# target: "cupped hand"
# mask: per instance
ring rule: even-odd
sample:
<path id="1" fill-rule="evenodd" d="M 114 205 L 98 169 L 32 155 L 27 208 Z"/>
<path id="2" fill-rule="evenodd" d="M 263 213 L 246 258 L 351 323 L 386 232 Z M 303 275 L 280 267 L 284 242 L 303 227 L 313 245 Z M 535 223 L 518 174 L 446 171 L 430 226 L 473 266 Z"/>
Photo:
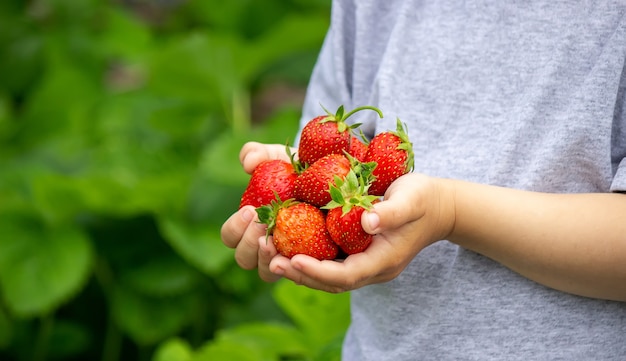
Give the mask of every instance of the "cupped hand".
<path id="1" fill-rule="evenodd" d="M 375 204 L 372 210 L 363 214 L 362 223 L 366 232 L 374 235 L 372 243 L 364 252 L 351 255 L 342 261 L 324 260 L 320 261 L 305 255 L 296 255 L 290 259 L 280 256 L 274 257 L 269 264 L 269 270 L 272 274 L 286 277 L 299 284 L 312 288 L 335 293 L 353 290 L 370 284 L 387 282 L 399 275 L 409 263 L 422 249 L 438 240 L 444 239 L 454 228 L 454 193 L 437 179 L 418 174 L 408 174 L 397 179 L 386 192 L 384 201 Z"/>

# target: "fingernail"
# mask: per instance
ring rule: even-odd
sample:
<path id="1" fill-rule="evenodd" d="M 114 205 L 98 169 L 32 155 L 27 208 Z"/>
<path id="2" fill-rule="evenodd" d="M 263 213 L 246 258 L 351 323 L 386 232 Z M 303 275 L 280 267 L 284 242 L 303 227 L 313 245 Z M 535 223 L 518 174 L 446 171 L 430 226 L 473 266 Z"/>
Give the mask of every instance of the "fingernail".
<path id="1" fill-rule="evenodd" d="M 253 212 L 249 209 L 244 209 L 241 214 L 241 218 L 246 222 L 250 222 L 253 218 Z"/>
<path id="2" fill-rule="evenodd" d="M 378 215 L 376 213 L 372 212 L 368 212 L 364 214 L 366 221 L 366 222 L 371 230 L 373 231 L 377 229 L 378 229 L 380 223 L 380 219 Z"/>
<path id="3" fill-rule="evenodd" d="M 272 270 L 272 271 L 275 275 L 279 275 L 280 276 L 284 275 L 285 271 L 281 267 L 277 267 Z"/>

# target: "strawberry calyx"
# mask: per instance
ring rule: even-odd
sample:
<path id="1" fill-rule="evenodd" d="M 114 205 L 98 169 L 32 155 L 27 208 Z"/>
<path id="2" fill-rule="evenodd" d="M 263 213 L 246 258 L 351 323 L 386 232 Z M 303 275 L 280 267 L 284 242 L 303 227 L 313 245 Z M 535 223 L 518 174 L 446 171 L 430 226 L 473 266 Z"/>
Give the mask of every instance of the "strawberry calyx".
<path id="1" fill-rule="evenodd" d="M 345 114 L 345 109 L 343 105 L 340 106 L 334 114 L 327 110 L 324 106 L 320 104 L 320 105 L 324 110 L 327 114 L 327 115 L 324 119 L 320 120 L 320 123 L 333 122 L 337 122 L 337 128 L 339 132 L 343 132 L 349 129 L 355 129 L 360 127 L 361 123 L 357 123 L 349 125 L 345 122 L 350 116 L 362 110 L 366 110 L 367 109 L 375 111 L 381 119 L 383 116 L 382 111 L 376 107 L 372 106 L 361 106 L 353 109 L 349 112 Z"/>
<path id="2" fill-rule="evenodd" d="M 409 139 L 406 124 L 402 123 L 400 119 L 397 117 L 396 127 L 396 131 L 390 132 L 397 136 L 401 141 L 401 142 L 396 149 L 406 151 L 407 155 L 407 158 L 404 165 L 407 172 L 411 172 L 414 168 L 414 157 L 413 146 Z"/>
<path id="3" fill-rule="evenodd" d="M 373 173 L 378 164 L 376 161 L 366 162 L 362 162 L 355 158 L 347 152 L 344 152 L 350 163 L 351 170 L 356 176 L 359 182 L 363 181 L 363 182 L 366 187 L 364 190 L 366 192 L 369 187 L 376 177 Z"/>
<path id="4" fill-rule="evenodd" d="M 280 210 L 284 208 L 287 208 L 298 203 L 300 203 L 293 198 L 282 201 L 276 191 L 275 193 L 276 200 L 272 200 L 270 204 L 261 206 L 256 208 L 255 210 L 258 216 L 258 223 L 267 225 L 266 234 L 266 242 L 269 237 L 272 233 L 276 225 L 276 219 Z"/>
<path id="5" fill-rule="evenodd" d="M 342 216 L 348 213 L 354 206 L 359 206 L 367 210 L 371 209 L 375 201 L 380 197 L 371 195 L 367 192 L 372 180 L 371 171 L 368 169 L 365 174 L 358 174 L 352 168 L 343 180 L 335 175 L 335 184 L 329 183 L 329 191 L 331 196 L 331 200 L 328 204 L 320 208 L 329 210 L 340 207 L 342 208 Z"/>

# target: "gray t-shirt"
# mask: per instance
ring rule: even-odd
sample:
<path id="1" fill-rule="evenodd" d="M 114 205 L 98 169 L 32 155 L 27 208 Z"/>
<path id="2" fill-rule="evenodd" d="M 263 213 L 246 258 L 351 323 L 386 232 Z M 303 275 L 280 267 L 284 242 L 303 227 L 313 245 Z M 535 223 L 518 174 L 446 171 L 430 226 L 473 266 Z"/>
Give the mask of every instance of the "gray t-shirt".
<path id="1" fill-rule="evenodd" d="M 626 4 L 622 1 L 410 1 L 338 0 L 333 2 L 331 26 L 313 74 L 303 112 L 303 122 L 322 112 L 319 103 L 332 110 L 342 103 L 348 109 L 365 104 L 379 106 L 385 114 L 383 121 L 365 110 L 356 116 L 369 135 L 395 127 L 396 116 L 407 123 L 414 146 L 416 170 L 434 176 L 462 179 L 481 183 L 546 192 L 626 192 L 626 68 Z M 399 277 L 388 283 L 368 286 L 353 292 L 351 300 L 352 323 L 344 342 L 343 360 L 626 360 L 626 303 L 597 300 L 567 294 L 539 285 L 487 258 L 443 240 L 423 250 Z"/>

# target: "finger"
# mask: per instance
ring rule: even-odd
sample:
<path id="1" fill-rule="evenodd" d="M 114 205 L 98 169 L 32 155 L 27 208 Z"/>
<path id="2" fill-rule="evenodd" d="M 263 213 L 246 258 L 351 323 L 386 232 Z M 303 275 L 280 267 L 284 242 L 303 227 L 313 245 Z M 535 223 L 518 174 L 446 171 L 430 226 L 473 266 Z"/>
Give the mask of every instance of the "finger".
<path id="1" fill-rule="evenodd" d="M 258 218 L 253 206 L 245 206 L 235 213 L 222 225 L 221 232 L 221 237 L 224 244 L 228 247 L 235 248 L 235 260 L 243 269 L 253 269 L 257 267 L 258 261 L 258 238 L 266 235 L 266 226 L 257 222 Z"/>
<path id="2" fill-rule="evenodd" d="M 263 280 L 267 282 L 274 282 L 281 278 L 281 275 L 273 273 L 270 269 L 270 263 L 274 257 L 280 256 L 277 251 L 273 243 L 271 236 L 267 237 L 264 236 L 259 238 L 259 254 L 258 269 L 259 277 Z"/>
<path id="3" fill-rule="evenodd" d="M 332 293 L 338 293 L 353 290 L 369 284 L 384 282 L 388 281 L 397 276 L 403 267 L 398 265 L 405 263 L 393 254 L 393 249 L 387 241 L 381 236 L 377 236 L 369 248 L 364 252 L 351 255 L 342 261 L 328 260 L 321 261 L 305 255 L 297 255 L 290 259 L 275 259 L 271 262 L 270 267 L 274 273 L 279 273 L 298 284 Z"/>
<path id="4" fill-rule="evenodd" d="M 281 275 L 286 278 L 291 280 L 297 284 L 305 286 L 310 288 L 333 293 L 338 293 L 343 291 L 343 289 L 327 283 L 315 278 L 304 272 L 299 267 L 297 268 L 293 266 L 299 264 L 297 261 L 300 258 L 302 262 L 306 263 L 310 262 L 313 264 L 309 266 L 304 266 L 304 268 L 315 268 L 319 267 L 328 268 L 328 267 L 332 268 L 332 264 L 322 265 L 322 263 L 332 263 L 336 261 L 327 260 L 321 261 L 305 255 L 297 255 L 290 259 L 280 256 L 275 257 L 270 264 L 270 270 L 275 274 Z"/>
<path id="5" fill-rule="evenodd" d="M 259 239 L 261 238 L 266 239 L 266 225 L 258 223 L 256 217 L 246 229 L 235 251 L 235 259 L 239 266 L 244 269 L 249 270 L 257 268 L 259 263 Z"/>
<path id="6" fill-rule="evenodd" d="M 285 145 L 275 144 L 266 144 L 255 142 L 247 142 L 242 148 L 239 155 L 239 159 L 244 170 L 250 175 L 258 165 L 265 160 L 274 159 L 282 159 L 286 161 L 290 160 L 286 150 Z"/>
<path id="7" fill-rule="evenodd" d="M 383 201 L 375 204 L 371 210 L 362 214 L 361 221 L 364 230 L 371 234 L 377 234 L 390 229 L 394 229 L 419 219 L 424 215 L 423 205 L 414 193 L 406 190 L 409 189 L 414 189 L 416 185 L 408 183 L 409 179 L 404 180 L 401 176 L 388 190 Z"/>
<path id="8" fill-rule="evenodd" d="M 308 287 L 322 290 L 327 292 L 338 293 L 349 291 L 360 287 L 366 278 L 364 270 L 353 270 L 348 259 L 341 261 L 328 261 L 330 260 L 320 261 L 306 257 L 294 257 L 292 260 L 292 266 L 297 272 L 285 272 L 286 277 L 293 277 L 296 283 L 305 285 Z"/>
<path id="9" fill-rule="evenodd" d="M 381 233 L 387 230 L 396 228 L 417 220 L 422 216 L 422 213 L 416 205 L 405 201 L 401 199 L 389 199 L 374 205 L 372 210 L 363 213 L 361 219 L 363 229 L 368 233 L 373 235 Z"/>
<path id="10" fill-rule="evenodd" d="M 244 233 L 249 225 L 256 219 L 256 213 L 253 206 L 245 206 L 240 209 L 229 217 L 224 223 L 221 228 L 221 239 L 226 246 L 230 248 L 236 248 L 242 238 Z"/>

